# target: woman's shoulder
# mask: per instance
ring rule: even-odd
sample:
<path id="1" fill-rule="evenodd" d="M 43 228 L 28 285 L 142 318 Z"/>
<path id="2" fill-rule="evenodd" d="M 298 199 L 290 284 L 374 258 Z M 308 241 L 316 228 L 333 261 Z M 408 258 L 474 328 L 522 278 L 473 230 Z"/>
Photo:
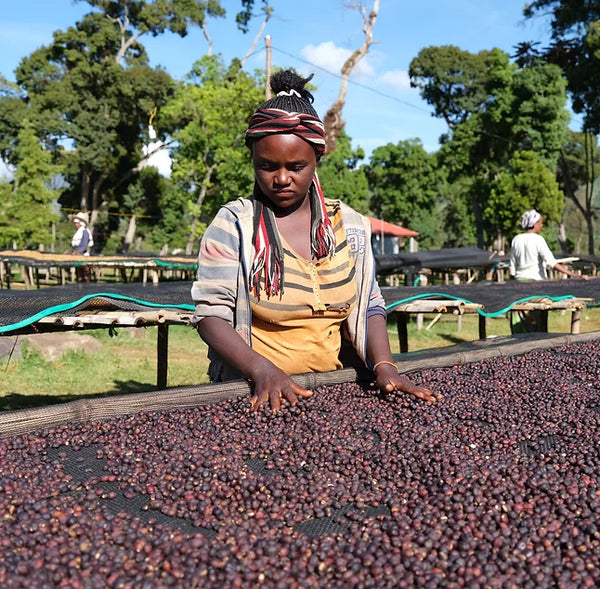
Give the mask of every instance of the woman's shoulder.
<path id="1" fill-rule="evenodd" d="M 342 201 L 338 199 L 325 198 L 325 204 L 330 214 L 341 213 L 345 220 L 361 224 L 368 223 L 368 219 L 363 215 Z"/>
<path id="2" fill-rule="evenodd" d="M 253 205 L 251 200 L 247 198 L 239 198 L 221 205 L 211 222 L 211 225 L 215 223 L 221 224 L 224 222 L 234 224 L 238 221 L 247 221 L 253 218 Z"/>
<path id="3" fill-rule="evenodd" d="M 253 206 L 252 201 L 248 198 L 238 198 L 225 204 L 220 207 L 219 213 L 223 212 L 227 212 L 237 216 L 239 216 L 253 212 Z"/>

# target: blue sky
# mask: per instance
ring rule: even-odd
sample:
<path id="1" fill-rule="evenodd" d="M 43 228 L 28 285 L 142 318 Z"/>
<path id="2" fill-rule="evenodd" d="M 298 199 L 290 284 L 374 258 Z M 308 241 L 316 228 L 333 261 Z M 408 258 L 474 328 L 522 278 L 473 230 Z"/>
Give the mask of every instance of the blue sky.
<path id="1" fill-rule="evenodd" d="M 429 151 L 437 150 L 439 137 L 445 130 L 445 123 L 431 116 L 431 110 L 409 86 L 407 72 L 411 60 L 422 48 L 433 45 L 454 45 L 471 52 L 497 47 L 511 54 L 518 43 L 524 41 L 540 41 L 544 46 L 548 38 L 548 23 L 542 19 L 524 20 L 521 13 L 526 0 L 380 0 L 380 9 L 373 35 L 375 43 L 352 77 L 348 89 L 343 116 L 354 145 L 360 145 L 369 154 L 375 147 L 417 137 Z M 339 71 L 344 59 L 363 42 L 361 16 L 357 10 L 346 8 L 344 0 L 270 0 L 275 13 L 263 33 L 271 36 L 273 66 L 293 67 L 304 74 L 315 72 L 315 106 L 322 117 L 337 98 L 340 82 Z M 67 28 L 92 9 L 86 2 L 67 0 L 20 0 L 3 3 L 0 25 L 0 74 L 14 80 L 14 70 L 20 60 L 38 47 L 50 43 L 54 31 Z M 162 65 L 173 77 L 182 78 L 189 71 L 193 62 L 207 52 L 207 42 L 201 30 L 193 30 L 185 39 L 169 34 L 154 38 L 142 37 L 153 65 Z M 255 18 L 246 36 L 236 29 L 233 19 L 241 4 L 238 0 L 221 0 L 228 13 L 228 18 L 209 20 L 208 27 L 214 53 L 221 53 L 226 61 L 246 54 L 259 30 L 261 19 Z M 246 69 L 265 68 L 265 42 L 261 35 L 254 52 L 246 64 Z M 363 0 L 370 7 L 373 0 Z"/>

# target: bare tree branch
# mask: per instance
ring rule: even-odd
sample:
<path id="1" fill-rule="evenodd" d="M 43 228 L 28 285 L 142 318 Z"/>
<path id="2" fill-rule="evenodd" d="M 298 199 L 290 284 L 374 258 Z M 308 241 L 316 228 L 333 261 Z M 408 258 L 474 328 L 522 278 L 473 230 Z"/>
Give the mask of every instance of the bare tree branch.
<path id="1" fill-rule="evenodd" d="M 345 126 L 345 122 L 342 118 L 342 111 L 345 104 L 345 98 L 347 91 L 349 76 L 358 63 L 368 52 L 370 47 L 373 42 L 372 33 L 378 15 L 379 7 L 379 0 L 374 0 L 372 9 L 367 16 L 365 6 L 361 3 L 357 3 L 347 6 L 351 8 L 356 8 L 361 11 L 363 20 L 363 30 L 365 37 L 362 45 L 352 53 L 343 65 L 341 69 L 342 77 L 338 98 L 334 104 L 327 112 L 324 118 L 325 133 L 326 141 L 326 154 L 335 150 L 338 138 Z"/>
<path id="2" fill-rule="evenodd" d="M 261 37 L 268 22 L 274 9 L 267 4 L 263 10 L 264 14 L 264 19 L 259 30 L 247 52 L 243 59 L 241 61 L 241 66 L 243 67 L 248 59 L 255 49 L 258 42 Z"/>
<path id="3" fill-rule="evenodd" d="M 205 38 L 208 44 L 207 53 L 208 57 L 212 55 L 212 40 L 208 32 L 207 20 L 206 18 L 202 25 L 202 31 Z"/>
<path id="4" fill-rule="evenodd" d="M 116 63 L 119 63 L 124 58 L 127 51 L 132 45 L 136 43 L 139 36 L 144 33 L 139 32 L 126 39 L 126 34 L 130 26 L 130 23 L 128 15 L 128 8 L 125 4 L 124 9 L 124 19 L 107 17 L 112 22 L 118 25 L 120 32 L 120 48 L 115 57 Z"/>

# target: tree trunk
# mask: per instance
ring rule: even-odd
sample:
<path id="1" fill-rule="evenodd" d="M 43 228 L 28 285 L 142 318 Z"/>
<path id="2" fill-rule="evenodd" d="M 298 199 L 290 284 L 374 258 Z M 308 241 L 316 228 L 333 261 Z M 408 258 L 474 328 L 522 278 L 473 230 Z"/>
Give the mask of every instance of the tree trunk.
<path id="1" fill-rule="evenodd" d="M 363 20 L 363 31 L 365 35 L 365 39 L 360 48 L 356 49 L 346 61 L 341 68 L 342 76 L 339 95 L 335 103 L 327 112 L 324 118 L 325 135 L 326 143 L 326 153 L 333 152 L 336 147 L 338 138 L 345 126 L 345 122 L 342 118 L 342 111 L 345 104 L 345 99 L 349 77 L 352 71 L 361 59 L 367 54 L 371 44 L 373 43 L 372 36 L 373 28 L 378 15 L 379 5 L 379 0 L 374 0 L 372 8 L 367 17 L 364 5 L 360 2 L 352 6 L 361 9 Z"/>
<path id="2" fill-rule="evenodd" d="M 199 195 L 195 204 L 196 210 L 198 213 L 194 213 L 190 225 L 190 235 L 185 249 L 186 255 L 192 255 L 194 252 L 194 246 L 196 239 L 196 228 L 199 220 L 199 212 L 207 193 L 207 189 L 214 170 L 217 164 L 210 165 L 212 166 L 207 166 Z"/>
<path id="3" fill-rule="evenodd" d="M 471 196 L 471 200 L 476 226 L 476 230 L 477 246 L 482 249 L 484 249 L 485 245 L 483 225 L 483 216 L 480 204 L 475 194 L 474 195 L 472 191 Z"/>
<path id="4" fill-rule="evenodd" d="M 498 252 L 503 251 L 501 252 L 505 251 L 505 239 L 504 235 L 500 232 L 498 232 L 496 238 L 495 238 L 492 246 L 494 251 Z"/>
<path id="5" fill-rule="evenodd" d="M 261 37 L 264 30 L 273 12 L 273 8 L 269 6 L 267 1 L 267 5 L 264 9 L 264 13 L 265 17 L 252 43 L 241 62 L 241 66 L 244 67 L 248 59 L 253 53 L 260 37 Z M 208 39 L 206 32 L 205 33 L 205 37 Z M 209 46 L 212 47 L 212 44 Z"/>
<path id="6" fill-rule="evenodd" d="M 82 173 L 81 189 L 80 198 L 80 207 L 83 212 L 89 210 L 89 197 L 91 181 L 89 171 L 84 169 Z"/>
<path id="7" fill-rule="evenodd" d="M 558 238 L 561 248 L 561 252 L 564 254 L 568 254 L 567 241 L 567 237 L 564 223 L 561 222 L 559 225 L 559 234 Z"/>
<path id="8" fill-rule="evenodd" d="M 123 247 L 123 253 L 129 252 L 132 243 L 133 243 L 135 236 L 137 224 L 136 221 L 136 216 L 135 214 L 130 217 L 127 230 L 124 238 Z"/>

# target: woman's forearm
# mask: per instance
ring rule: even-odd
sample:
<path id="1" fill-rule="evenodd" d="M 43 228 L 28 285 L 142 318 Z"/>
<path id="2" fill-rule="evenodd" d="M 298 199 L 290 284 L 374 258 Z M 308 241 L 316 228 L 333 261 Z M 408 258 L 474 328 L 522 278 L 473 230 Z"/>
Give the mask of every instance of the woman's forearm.
<path id="1" fill-rule="evenodd" d="M 202 338 L 227 364 L 236 369 L 246 378 L 256 380 L 257 373 L 264 369 L 266 364 L 271 364 L 268 360 L 251 349 L 229 323 L 223 319 L 215 317 L 206 317 L 197 324 L 198 332 Z"/>
<path id="2" fill-rule="evenodd" d="M 367 353 L 370 360 L 374 363 L 382 361 L 391 361 L 392 357 L 387 330 L 387 324 L 385 315 L 376 314 L 371 316 L 368 320 Z"/>

